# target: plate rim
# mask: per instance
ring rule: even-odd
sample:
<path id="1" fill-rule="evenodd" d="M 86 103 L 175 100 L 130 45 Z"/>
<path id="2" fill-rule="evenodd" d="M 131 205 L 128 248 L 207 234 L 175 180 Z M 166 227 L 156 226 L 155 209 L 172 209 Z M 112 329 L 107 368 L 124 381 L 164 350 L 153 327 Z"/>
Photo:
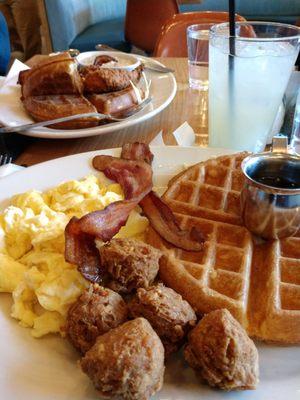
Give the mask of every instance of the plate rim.
<path id="1" fill-rule="evenodd" d="M 95 154 L 99 154 L 112 153 L 117 154 L 121 152 L 122 147 L 114 147 L 116 148 L 111 148 L 92 150 L 84 152 L 77 153 L 55 158 L 48 160 L 40 162 L 0 178 L 0 182 L 8 183 L 12 176 L 13 177 L 19 176 L 28 173 L 28 171 L 32 171 L 48 165 L 51 165 L 64 160 L 66 161 L 75 158 L 87 157 L 92 156 Z M 192 151 L 206 151 L 214 153 L 214 152 L 218 153 L 215 155 L 211 155 L 211 157 L 216 157 L 220 155 L 232 154 L 237 152 L 237 150 L 231 149 L 207 147 L 189 146 L 167 145 L 163 146 L 150 144 L 150 149 L 154 153 L 160 149 L 174 150 L 179 152 L 191 150 Z M 0 195 L 0 202 L 1 200 L 1 193 Z M 153 174 L 155 177 L 155 172 Z"/>

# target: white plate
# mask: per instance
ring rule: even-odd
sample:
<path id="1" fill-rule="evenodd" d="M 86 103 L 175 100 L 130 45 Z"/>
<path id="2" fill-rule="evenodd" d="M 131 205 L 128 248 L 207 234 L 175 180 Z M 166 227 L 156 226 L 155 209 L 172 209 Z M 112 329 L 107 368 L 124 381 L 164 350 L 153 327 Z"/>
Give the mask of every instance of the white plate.
<path id="1" fill-rule="evenodd" d="M 121 122 L 116 122 L 91 128 L 72 130 L 63 130 L 53 129 L 45 127 L 41 128 L 37 128 L 24 132 L 20 132 L 21 134 L 34 137 L 60 139 L 65 138 L 76 138 L 100 135 L 113 132 L 120 129 L 127 128 L 138 123 L 140 123 L 154 116 L 159 113 L 170 104 L 176 93 L 177 87 L 175 78 L 172 73 L 166 73 L 150 72 L 148 69 L 145 73 L 148 80 L 151 80 L 150 95 L 154 100 L 138 113 Z M 0 122 L 6 126 L 15 126 L 34 122 L 24 109 L 20 100 L 21 94 L 20 87 L 17 83 L 18 78 L 18 74 L 12 76 L 10 80 L 0 89 Z M 140 60 L 155 65 L 163 66 L 164 65 L 155 60 L 140 56 L 133 55 Z M 82 62 L 86 56 L 88 58 L 98 52 L 88 52 L 80 54 L 80 59 Z M 102 51 L 97 54 L 103 54 Z M 116 53 L 111 52 L 112 55 Z"/>
<path id="2" fill-rule="evenodd" d="M 78 355 L 66 340 L 53 335 L 40 339 L 32 338 L 28 330 L 21 327 L 9 316 L 11 302 L 10 295 L 0 294 L 0 330 L 1 334 L 0 343 L 1 360 L 0 365 L 0 398 L 7 400 L 67 400 L 71 399 L 82 400 L 96 400 L 98 397 L 89 380 L 81 371 L 76 362 Z M 227 393 L 209 388 L 198 381 L 192 371 L 183 360 L 182 356 L 174 355 L 167 363 L 164 387 L 153 399 L 168 400 L 194 400 L 198 399 L 215 400 L 300 400 L 300 347 L 292 346 L 280 346 L 258 344 L 260 359 L 260 383 L 257 390 Z M 45 190 L 65 180 L 83 177 L 90 173 L 95 173 L 91 166 L 91 161 L 94 155 L 99 154 L 119 155 L 119 149 L 85 153 L 43 163 L 18 172 L 1 180 L 0 209 L 7 204 L 7 200 L 11 195 L 31 189 Z M 153 165 L 156 185 L 164 186 L 173 174 L 180 171 L 184 165 L 195 163 L 215 155 L 224 154 L 222 150 L 210 149 L 167 147 L 152 148 L 155 158 Z"/>

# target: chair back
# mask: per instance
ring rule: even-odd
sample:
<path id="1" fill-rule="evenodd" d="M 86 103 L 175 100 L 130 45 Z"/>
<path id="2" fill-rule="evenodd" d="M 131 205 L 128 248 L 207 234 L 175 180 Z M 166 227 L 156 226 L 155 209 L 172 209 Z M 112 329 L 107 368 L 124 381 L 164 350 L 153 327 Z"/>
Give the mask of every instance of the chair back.
<path id="1" fill-rule="evenodd" d="M 115 18 L 124 17 L 126 6 L 126 0 L 48 0 L 39 0 L 44 3 L 44 15 L 46 18 L 47 28 L 51 38 L 52 47 L 54 51 L 61 51 L 67 49 L 72 42 L 76 37 L 79 34 L 88 27 L 102 21 L 106 21 Z"/>
<path id="2" fill-rule="evenodd" d="M 176 0 L 127 0 L 126 16 L 125 21 L 125 36 L 126 40 L 135 46 L 149 53 L 153 52 L 158 37 L 165 22 L 179 12 L 178 5 Z"/>
<path id="3" fill-rule="evenodd" d="M 10 45 L 9 34 L 7 25 L 6 20 L 3 14 L 0 11 L 0 44 L 1 42 L 0 49 L 0 75 L 4 75 L 6 74 L 10 59 Z"/>
<path id="4" fill-rule="evenodd" d="M 290 24 L 294 24 L 300 16 L 300 0 L 237 0 L 235 2 L 235 8 L 237 13 L 244 16 L 248 21 L 269 21 L 286 23 Z M 182 1 L 180 5 L 180 11 L 185 12 L 204 11 L 208 10 L 215 11 L 226 11 L 228 8 L 228 0 L 192 0 L 190 1 Z"/>
<path id="5" fill-rule="evenodd" d="M 218 12 L 205 11 L 201 12 L 182 13 L 175 15 L 165 23 L 157 40 L 154 52 L 154 56 L 159 57 L 187 57 L 187 44 L 186 33 L 188 25 L 206 23 L 217 23 L 228 22 L 229 18 L 228 12 Z M 247 21 L 241 16 L 236 14 L 236 21 Z"/>

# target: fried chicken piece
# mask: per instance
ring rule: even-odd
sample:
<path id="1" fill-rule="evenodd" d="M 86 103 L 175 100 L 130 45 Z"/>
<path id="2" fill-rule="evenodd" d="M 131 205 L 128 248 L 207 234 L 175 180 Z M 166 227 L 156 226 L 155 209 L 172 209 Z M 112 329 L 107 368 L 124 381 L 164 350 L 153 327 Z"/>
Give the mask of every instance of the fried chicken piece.
<path id="1" fill-rule="evenodd" d="M 135 289 L 142 287 L 145 288 L 151 286 L 159 270 L 159 260 L 161 256 L 161 252 L 153 247 L 138 240 L 130 238 L 119 238 L 117 239 L 113 239 L 99 248 L 101 264 L 108 273 L 110 278 L 107 286 L 118 292 L 125 293 L 129 293 Z"/>
<path id="2" fill-rule="evenodd" d="M 93 346 L 98 336 L 103 334 L 113 328 L 115 328 L 127 320 L 128 309 L 124 301 L 120 295 L 109 289 L 101 287 L 97 284 L 92 284 L 79 298 L 71 307 L 68 312 L 66 330 L 67 335 L 71 343 L 83 354 Z"/>
<path id="3" fill-rule="evenodd" d="M 18 82 L 21 84 L 22 98 L 25 98 L 33 96 L 52 95 L 77 95 L 82 94 L 83 88 L 83 84 L 78 70 L 76 61 L 66 52 L 53 56 L 49 56 L 34 66 L 30 69 L 20 73 Z"/>
<path id="4" fill-rule="evenodd" d="M 220 309 L 211 312 L 205 316 L 189 334 L 188 343 L 185 349 L 185 358 L 188 362 L 210 386 L 217 387 L 226 390 L 236 390 L 255 389 L 258 382 L 259 369 L 258 364 L 258 352 L 253 341 L 248 337 L 246 332 L 242 327 L 232 316 L 228 310 L 224 309 Z"/>
<path id="5" fill-rule="evenodd" d="M 87 374 L 101 395 L 110 398 L 115 396 L 128 400 L 147 400 L 162 387 L 164 370 L 164 348 L 159 338 L 149 323 L 143 317 L 127 322 L 101 336 L 99 336 L 94 346 L 89 350 L 81 361 L 81 365 L 83 372 Z"/>
<path id="6" fill-rule="evenodd" d="M 192 327 L 196 325 L 197 318 L 195 313 L 189 303 L 182 299 L 182 296 L 176 293 L 173 289 L 166 287 L 162 284 L 145 289 L 140 288 L 128 305 L 131 317 L 144 317 L 149 321 L 153 328 L 161 339 L 165 348 L 166 356 L 177 350 L 181 345 L 186 334 Z"/>
<path id="7" fill-rule="evenodd" d="M 84 87 L 84 92 L 89 93 L 102 93 L 118 91 L 122 90 L 130 86 L 132 81 L 133 84 L 137 84 L 140 80 L 143 69 L 143 65 L 140 65 L 132 71 L 127 70 L 123 68 L 122 69 L 114 68 L 115 69 L 108 68 L 104 68 L 94 65 L 87 65 L 89 66 L 84 66 L 80 69 L 80 73 L 83 81 Z"/>

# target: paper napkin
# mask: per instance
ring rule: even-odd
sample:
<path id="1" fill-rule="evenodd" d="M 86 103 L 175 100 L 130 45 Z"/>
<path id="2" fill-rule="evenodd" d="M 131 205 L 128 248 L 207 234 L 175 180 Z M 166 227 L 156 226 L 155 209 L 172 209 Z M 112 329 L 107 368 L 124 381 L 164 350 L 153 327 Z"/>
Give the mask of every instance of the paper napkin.
<path id="1" fill-rule="evenodd" d="M 195 143 L 195 133 L 192 127 L 185 121 L 184 123 L 173 132 L 173 134 L 179 146 L 193 146 Z"/>
<path id="2" fill-rule="evenodd" d="M 173 135 L 176 141 L 178 146 L 194 146 L 195 144 L 195 133 L 192 127 L 185 121 L 182 125 L 177 128 L 173 133 Z M 164 146 L 165 144 L 162 134 L 161 130 L 156 136 L 150 143 L 151 146 Z"/>
<path id="3" fill-rule="evenodd" d="M 164 131 L 160 131 L 150 143 L 150 146 L 163 146 L 165 145 L 162 134 L 163 132 Z"/>
<path id="4" fill-rule="evenodd" d="M 4 85 L 14 76 L 18 75 L 19 73 L 20 72 L 24 70 L 30 69 L 28 66 L 17 59 L 13 62 L 13 63 L 4 81 L 3 85 Z"/>

